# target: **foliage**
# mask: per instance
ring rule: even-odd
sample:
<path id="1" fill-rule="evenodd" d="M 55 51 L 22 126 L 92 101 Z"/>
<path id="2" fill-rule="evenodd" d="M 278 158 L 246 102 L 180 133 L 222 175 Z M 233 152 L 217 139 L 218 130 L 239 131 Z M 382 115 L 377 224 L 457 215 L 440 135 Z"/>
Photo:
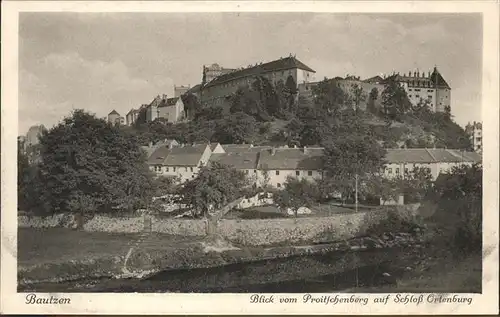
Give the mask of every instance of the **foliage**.
<path id="1" fill-rule="evenodd" d="M 186 115 L 186 117 L 190 120 L 194 119 L 195 114 L 201 111 L 202 107 L 201 103 L 200 102 L 196 96 L 191 93 L 188 93 L 183 95 L 182 94 L 181 98 L 183 102 Z"/>
<path id="2" fill-rule="evenodd" d="M 252 143 L 256 134 L 258 126 L 257 122 L 253 117 L 246 114 L 242 112 L 238 112 L 230 115 L 223 120 L 218 121 L 216 124 L 216 130 L 213 136 L 214 139 L 223 144 L 227 144 L 234 143 L 238 144 L 245 143 Z"/>
<path id="3" fill-rule="evenodd" d="M 373 88 L 370 92 L 368 98 L 367 106 L 367 110 L 371 113 L 376 114 L 378 113 L 378 110 L 376 108 L 375 103 L 379 96 L 379 93 L 377 88 Z"/>
<path id="4" fill-rule="evenodd" d="M 319 190 L 317 185 L 304 179 L 299 179 L 288 176 L 283 190 L 278 190 L 273 193 L 273 198 L 275 203 L 281 208 L 285 210 L 289 208 L 294 212 L 295 216 L 297 216 L 297 212 L 300 207 L 311 207 L 313 203 L 319 200 L 320 195 Z"/>
<path id="5" fill-rule="evenodd" d="M 144 152 L 140 148 L 135 139 L 128 138 L 126 134 L 120 128 L 113 126 L 98 118 L 81 110 L 75 110 L 70 117 L 66 117 L 61 123 L 42 135 L 41 144 L 40 182 L 44 185 L 41 198 L 50 212 L 67 211 L 81 213 L 89 213 L 122 209 L 131 210 L 145 206 L 151 195 L 151 176 L 145 162 Z"/>
<path id="6" fill-rule="evenodd" d="M 352 198 L 356 185 L 356 177 L 358 177 L 358 190 L 361 195 L 368 193 L 368 179 L 379 172 L 384 163 L 385 151 L 367 131 L 351 129 L 351 133 L 344 131 L 336 135 L 336 138 L 325 143 L 325 154 L 323 158 L 323 164 L 326 177 L 331 180 L 331 191 L 340 193 L 344 199 Z"/>
<path id="7" fill-rule="evenodd" d="M 195 178 L 185 183 L 179 191 L 182 203 L 192 207 L 192 212 L 194 217 L 206 217 L 209 211 L 220 208 L 244 194 L 244 190 L 249 184 L 248 180 L 243 172 L 239 171 L 218 163 L 214 163 L 207 167 L 203 167 Z"/>
<path id="8" fill-rule="evenodd" d="M 429 196 L 436 201 L 441 212 L 444 212 L 446 219 L 453 223 L 454 233 L 453 247 L 461 253 L 474 252 L 480 252 L 482 249 L 482 167 L 479 163 L 472 166 L 463 165 L 458 167 L 453 167 L 450 173 L 440 175 L 434 184 L 434 195 Z"/>
<path id="9" fill-rule="evenodd" d="M 35 211 L 39 208 L 41 203 L 39 198 L 40 194 L 41 184 L 39 180 L 38 165 L 30 161 L 28 156 L 22 148 L 22 144 L 18 143 L 18 149 L 17 153 L 18 157 L 17 164 L 17 182 L 18 204 L 18 209 L 25 211 Z"/>
<path id="10" fill-rule="evenodd" d="M 334 115 L 340 111 L 346 104 L 348 97 L 347 95 L 336 80 L 331 80 L 325 79 L 318 84 L 313 90 L 314 96 L 314 103 L 317 108 L 325 112 L 330 113 Z"/>
<path id="11" fill-rule="evenodd" d="M 400 121 L 402 115 L 406 113 L 411 107 L 411 103 L 403 87 L 393 78 L 387 78 L 384 89 L 381 96 L 382 97 L 383 113 L 387 120 L 395 120 Z"/>
<path id="12" fill-rule="evenodd" d="M 349 93 L 349 100 L 352 105 L 353 109 L 360 109 L 361 104 L 366 100 L 366 95 L 363 90 L 361 86 L 358 84 L 352 84 Z"/>

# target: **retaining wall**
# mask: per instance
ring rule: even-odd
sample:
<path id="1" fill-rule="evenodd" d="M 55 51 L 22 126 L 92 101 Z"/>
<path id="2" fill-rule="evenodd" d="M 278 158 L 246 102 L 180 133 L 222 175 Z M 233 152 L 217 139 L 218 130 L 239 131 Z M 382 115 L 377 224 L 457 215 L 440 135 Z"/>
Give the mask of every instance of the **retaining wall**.
<path id="1" fill-rule="evenodd" d="M 371 224 L 379 221 L 385 217 L 385 213 L 372 211 L 363 213 L 341 214 L 325 217 L 307 217 L 275 219 L 231 220 L 225 218 L 218 223 L 218 233 L 226 239 L 234 243 L 251 246 L 257 246 L 283 244 L 290 244 L 304 242 L 323 242 L 347 239 L 362 235 L 367 227 Z M 83 230 L 91 232 L 137 233 L 144 231 L 149 220 L 141 216 L 135 217 L 121 218 L 98 215 L 84 224 Z M 206 220 L 168 219 L 160 219 L 151 217 L 151 232 L 188 236 L 204 236 L 206 232 Z M 38 228 L 61 227 L 71 228 L 75 226 L 69 221 L 63 221 L 59 219 L 68 219 L 68 215 L 56 215 L 51 217 L 42 218 L 38 217 L 19 217 L 19 227 L 33 227 Z"/>

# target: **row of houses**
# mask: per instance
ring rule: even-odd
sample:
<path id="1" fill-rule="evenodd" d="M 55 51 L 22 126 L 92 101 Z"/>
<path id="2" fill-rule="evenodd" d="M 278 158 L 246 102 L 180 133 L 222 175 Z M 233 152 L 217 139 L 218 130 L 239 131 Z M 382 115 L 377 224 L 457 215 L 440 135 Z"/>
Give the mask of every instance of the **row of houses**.
<path id="1" fill-rule="evenodd" d="M 321 179 L 323 166 L 322 159 L 325 149 L 318 147 L 289 148 L 285 147 L 257 146 L 250 144 L 222 144 L 217 143 L 186 145 L 180 145 L 173 142 L 156 147 L 152 150 L 147 162 L 151 170 L 158 176 L 177 177 L 181 183 L 194 178 L 202 167 L 217 162 L 230 166 L 245 173 L 255 186 L 259 187 L 265 184 L 278 188 L 282 187 L 289 176 L 312 181 Z M 465 164 L 469 165 L 480 162 L 481 158 L 477 153 L 446 149 L 389 149 L 385 158 L 387 162 L 383 173 L 388 177 L 393 177 L 410 173 L 416 168 L 427 168 L 434 179 L 454 166 Z"/>
<path id="2" fill-rule="evenodd" d="M 169 99 L 164 93 L 162 96 L 159 95 L 152 100 L 149 104 L 144 104 L 137 109 L 132 108 L 123 118 L 116 110 L 110 112 L 107 117 L 108 122 L 113 124 L 132 125 L 137 121 L 141 112 L 143 112 L 144 118 L 143 118 L 146 122 L 150 122 L 160 118 L 166 122 L 177 123 L 187 119 L 187 115 L 181 95 Z M 175 88 L 184 92 L 185 93 L 189 88 L 184 86 L 180 86 Z"/>

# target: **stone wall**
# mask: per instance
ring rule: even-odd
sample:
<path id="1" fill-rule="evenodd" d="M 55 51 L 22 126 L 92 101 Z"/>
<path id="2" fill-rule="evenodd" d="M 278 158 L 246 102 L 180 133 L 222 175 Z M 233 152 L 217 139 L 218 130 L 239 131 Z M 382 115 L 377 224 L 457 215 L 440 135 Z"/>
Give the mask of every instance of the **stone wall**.
<path id="1" fill-rule="evenodd" d="M 218 225 L 218 233 L 224 238 L 234 243 L 244 245 L 255 246 L 289 244 L 337 241 L 363 235 L 366 228 L 371 224 L 384 218 L 385 213 L 372 211 L 364 213 L 340 214 L 328 217 L 307 217 L 272 219 L 238 220 L 222 219 Z M 145 217 L 135 217 L 121 218 L 98 215 L 84 224 L 83 230 L 92 232 L 137 233 L 145 230 Z M 160 219 L 151 217 L 151 232 L 187 236 L 204 236 L 206 232 L 206 220 L 168 219 Z M 53 220 L 69 216 L 54 216 L 43 219 L 32 217 L 30 221 L 24 216 L 18 219 L 20 227 L 35 227 L 42 228 L 65 226 L 65 222 Z"/>

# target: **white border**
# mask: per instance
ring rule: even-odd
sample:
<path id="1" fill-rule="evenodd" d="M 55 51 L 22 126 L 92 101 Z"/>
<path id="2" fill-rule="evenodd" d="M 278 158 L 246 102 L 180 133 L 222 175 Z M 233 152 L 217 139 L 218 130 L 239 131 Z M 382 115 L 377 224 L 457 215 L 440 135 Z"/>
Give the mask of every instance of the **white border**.
<path id="1" fill-rule="evenodd" d="M 499 78 L 499 44 L 498 3 L 494 1 L 417 1 L 311 2 L 269 1 L 233 2 L 224 1 L 212 2 L 84 2 L 55 1 L 51 2 L 17 2 L 3 1 L 1 14 L 2 30 L 1 90 L 2 94 L 1 124 L 2 199 L 1 244 L 1 297 L 0 308 L 2 313 L 35 314 L 196 314 L 394 314 L 491 314 L 498 313 L 498 176 L 498 134 L 499 100 L 498 96 Z M 434 305 L 357 305 L 259 304 L 249 304 L 249 295 L 241 294 L 68 294 L 72 301 L 71 305 L 25 305 L 25 295 L 16 293 L 17 265 L 17 216 L 16 157 L 18 81 L 18 13 L 27 11 L 36 12 L 61 12 L 65 11 L 84 12 L 242 12 L 361 12 L 385 13 L 396 12 L 445 12 L 452 13 L 481 12 L 483 16 L 483 95 L 482 99 L 484 146 L 483 158 L 484 170 L 484 250 L 488 255 L 483 258 L 483 294 L 471 295 L 473 302 L 471 306 L 450 304 Z M 372 298 L 378 295 L 363 294 Z"/>

